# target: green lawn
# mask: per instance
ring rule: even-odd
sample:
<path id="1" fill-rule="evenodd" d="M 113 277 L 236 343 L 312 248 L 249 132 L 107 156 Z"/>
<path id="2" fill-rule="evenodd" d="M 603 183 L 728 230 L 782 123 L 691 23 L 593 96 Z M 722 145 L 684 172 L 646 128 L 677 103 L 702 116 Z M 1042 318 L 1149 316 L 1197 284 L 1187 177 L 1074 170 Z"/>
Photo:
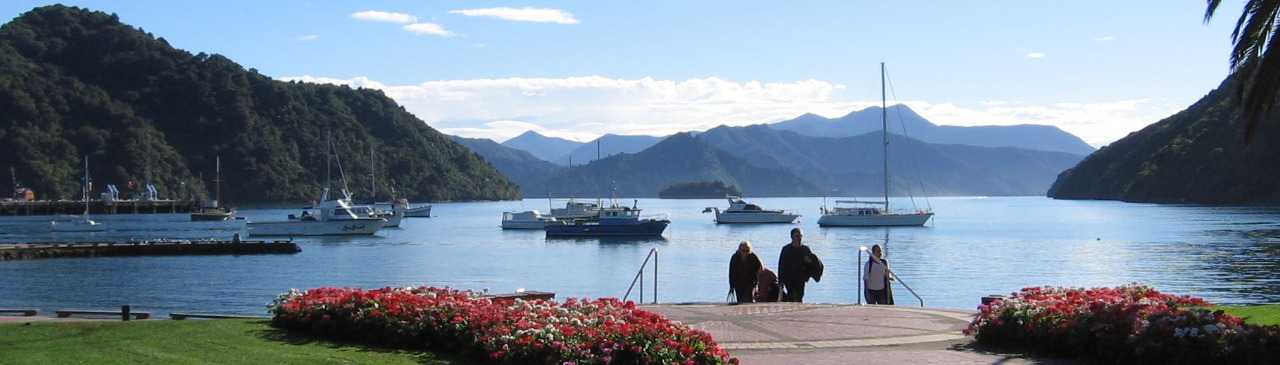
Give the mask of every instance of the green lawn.
<path id="1" fill-rule="evenodd" d="M 108 363 L 159 364 L 223 363 L 230 364 L 254 363 L 273 364 L 471 364 L 466 360 L 454 355 L 380 348 L 321 340 L 270 327 L 268 320 L 184 320 L 54 322 L 0 323 L 0 343 L 5 363 L 26 364 Z"/>
<path id="2" fill-rule="evenodd" d="M 1280 305 L 1264 305 L 1262 306 L 1247 306 L 1225 307 L 1220 307 L 1224 312 L 1233 316 L 1245 319 L 1245 323 L 1264 325 L 1280 325 Z"/>

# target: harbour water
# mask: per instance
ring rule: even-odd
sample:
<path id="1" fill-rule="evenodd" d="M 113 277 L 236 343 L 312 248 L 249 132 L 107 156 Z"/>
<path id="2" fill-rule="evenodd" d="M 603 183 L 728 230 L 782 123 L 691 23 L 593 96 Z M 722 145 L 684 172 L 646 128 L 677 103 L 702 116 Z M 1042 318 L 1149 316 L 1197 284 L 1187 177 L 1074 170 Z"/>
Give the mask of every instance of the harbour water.
<path id="1" fill-rule="evenodd" d="M 672 223 L 661 239 L 547 239 L 542 231 L 505 231 L 498 228 L 502 211 L 551 208 L 545 198 L 513 202 L 436 203 L 432 218 L 406 219 L 400 228 L 385 229 L 376 236 L 296 238 L 303 252 L 289 255 L 119 257 L 0 261 L 0 307 L 55 309 L 107 309 L 127 305 L 161 315 L 171 312 L 203 312 L 266 315 L 266 304 L 284 291 L 329 286 L 375 287 L 428 285 L 506 293 L 523 290 L 554 292 L 559 297 L 623 297 L 652 248 L 658 251 L 656 292 L 652 268 L 644 272 L 644 299 L 635 287 L 627 300 L 665 302 L 725 302 L 728 260 L 740 241 L 750 241 L 766 266 L 776 269 L 778 254 L 793 227 L 804 229 L 806 241 L 827 267 L 820 283 L 809 282 L 805 302 L 857 303 L 859 247 L 882 243 L 895 273 L 922 297 L 919 301 L 901 286 L 895 287 L 897 304 L 973 310 L 984 295 L 1009 293 L 1028 286 L 1112 286 L 1141 281 L 1165 292 L 1198 296 L 1221 304 L 1259 304 L 1280 302 L 1280 208 L 1159 205 L 1100 201 L 1062 201 L 1039 197 L 957 197 L 928 199 L 937 216 L 925 227 L 865 228 L 819 228 L 816 223 L 823 198 L 746 198 L 765 208 L 794 210 L 803 215 L 798 224 L 716 225 L 703 207 L 727 207 L 725 200 L 619 200 L 624 205 L 638 204 L 648 214 L 667 213 Z M 228 239 L 235 233 L 245 234 L 243 222 L 189 222 L 186 214 L 94 215 L 109 226 L 107 233 L 48 233 L 48 217 L 0 217 L 0 242 L 71 241 L 133 241 L 157 239 Z M 276 220 L 302 209 L 241 209 L 238 214 L 253 220 Z"/>

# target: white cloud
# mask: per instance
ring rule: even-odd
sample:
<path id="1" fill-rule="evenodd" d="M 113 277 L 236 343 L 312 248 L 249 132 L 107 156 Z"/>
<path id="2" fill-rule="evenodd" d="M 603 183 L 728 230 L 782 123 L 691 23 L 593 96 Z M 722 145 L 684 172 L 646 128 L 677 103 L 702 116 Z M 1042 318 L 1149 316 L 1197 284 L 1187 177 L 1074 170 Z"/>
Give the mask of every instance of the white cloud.
<path id="1" fill-rule="evenodd" d="M 720 125 L 741 126 L 782 121 L 807 113 L 836 117 L 879 104 L 879 100 L 838 100 L 835 94 L 845 86 L 819 80 L 808 80 L 780 83 L 734 82 L 712 77 L 686 80 L 615 79 L 598 76 L 562 78 L 519 78 L 433 81 L 415 85 L 391 86 L 363 77 L 340 79 L 304 76 L 283 79 L 379 89 L 430 125 L 446 134 L 503 141 L 532 129 L 545 135 L 587 142 L 605 133 L 659 136 L 688 131 L 704 131 Z M 1081 138 L 1095 147 L 1102 146 L 1182 109 L 1154 105 L 1148 98 L 1110 102 L 1028 105 L 1014 101 L 984 101 L 966 105 L 912 101 L 902 102 L 935 124 L 962 126 L 1035 124 L 1056 126 Z"/>
<path id="2" fill-rule="evenodd" d="M 311 35 L 307 35 L 298 37 L 297 40 L 302 41 L 311 41 L 317 39 L 318 37 L 319 36 L 313 34 Z"/>
<path id="3" fill-rule="evenodd" d="M 1114 40 L 1114 37 L 1112 36 L 1102 36 L 1104 37 L 1099 37 L 1094 39 L 1095 41 L 1102 42 L 1110 41 Z"/>
<path id="4" fill-rule="evenodd" d="M 413 23 L 401 28 L 405 30 L 417 34 L 424 34 L 437 35 L 447 37 L 455 36 L 456 34 L 445 29 L 440 25 L 432 23 Z"/>
<path id="5" fill-rule="evenodd" d="M 1027 53 L 1027 57 L 1032 58 L 1044 58 L 1045 54 L 1044 53 L 1036 52 L 1029 52 L 1031 53 Z"/>
<path id="6" fill-rule="evenodd" d="M 412 23 L 417 21 L 417 17 L 412 15 L 400 13 L 377 11 L 363 11 L 350 14 L 353 19 L 369 21 L 401 23 Z"/>
<path id="7" fill-rule="evenodd" d="M 492 17 L 506 20 L 530 22 L 550 22 L 562 24 L 576 24 L 580 22 L 570 13 L 562 10 L 545 8 L 537 8 L 527 7 L 519 9 L 504 7 L 496 8 L 472 9 L 450 11 L 450 13 L 459 14 L 474 17 Z"/>

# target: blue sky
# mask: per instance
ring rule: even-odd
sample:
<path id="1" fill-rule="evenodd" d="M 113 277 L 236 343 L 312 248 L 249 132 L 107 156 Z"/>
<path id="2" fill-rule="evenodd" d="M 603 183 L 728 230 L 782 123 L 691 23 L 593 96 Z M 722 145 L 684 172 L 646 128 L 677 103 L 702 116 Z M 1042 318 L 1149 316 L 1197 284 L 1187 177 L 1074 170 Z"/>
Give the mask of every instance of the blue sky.
<path id="1" fill-rule="evenodd" d="M 654 1 L 632 2 L 568 1 L 493 2 L 489 1 L 88 1 L 60 2 L 111 14 L 186 51 L 219 54 L 276 79 L 324 82 L 382 89 L 429 125 L 447 134 L 504 141 L 528 130 L 584 142 L 604 134 L 659 135 L 724 126 L 779 122 L 808 112 L 834 118 L 879 103 L 879 62 L 887 63 L 892 90 L 890 103 L 905 103 L 935 124 L 960 126 L 1030 124 L 1055 125 L 1099 147 L 1182 110 L 1219 85 L 1229 72 L 1230 35 L 1242 3 L 1225 1 L 1214 21 L 1203 23 L 1205 1 L 1134 0 L 1130 1 Z M 48 2 L 11 0 L 0 3 L 0 14 L 10 19 Z"/>

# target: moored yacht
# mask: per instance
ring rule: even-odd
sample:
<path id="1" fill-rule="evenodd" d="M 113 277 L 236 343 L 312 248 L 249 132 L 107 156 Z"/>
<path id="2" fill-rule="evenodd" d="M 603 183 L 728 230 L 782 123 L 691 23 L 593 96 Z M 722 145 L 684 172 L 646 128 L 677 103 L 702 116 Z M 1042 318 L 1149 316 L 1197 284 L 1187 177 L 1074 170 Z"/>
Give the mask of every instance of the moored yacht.
<path id="1" fill-rule="evenodd" d="M 764 209 L 757 205 L 746 202 L 739 197 L 733 196 L 727 196 L 730 205 L 728 209 L 723 211 L 715 207 L 707 207 L 702 213 L 715 212 L 715 223 L 791 223 L 801 216 L 789 211 L 769 209 Z"/>

